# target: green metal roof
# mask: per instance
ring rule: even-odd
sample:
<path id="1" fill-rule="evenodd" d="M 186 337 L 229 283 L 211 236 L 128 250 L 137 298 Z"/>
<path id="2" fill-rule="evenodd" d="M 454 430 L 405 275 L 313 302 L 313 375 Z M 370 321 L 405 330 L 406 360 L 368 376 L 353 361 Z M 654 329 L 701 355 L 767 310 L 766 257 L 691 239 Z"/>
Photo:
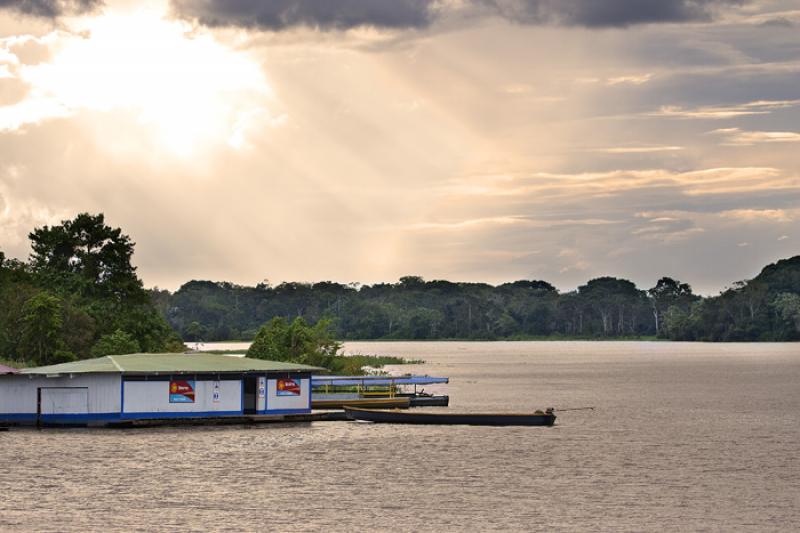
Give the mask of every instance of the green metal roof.
<path id="1" fill-rule="evenodd" d="M 177 353 L 163 354 L 137 353 L 139 354 L 116 355 L 40 367 L 21 369 L 19 374 L 75 374 L 98 373 L 137 373 L 142 374 L 161 373 L 165 374 L 176 373 L 273 372 L 307 371 L 314 372 L 325 369 L 300 364 L 205 353 Z"/>

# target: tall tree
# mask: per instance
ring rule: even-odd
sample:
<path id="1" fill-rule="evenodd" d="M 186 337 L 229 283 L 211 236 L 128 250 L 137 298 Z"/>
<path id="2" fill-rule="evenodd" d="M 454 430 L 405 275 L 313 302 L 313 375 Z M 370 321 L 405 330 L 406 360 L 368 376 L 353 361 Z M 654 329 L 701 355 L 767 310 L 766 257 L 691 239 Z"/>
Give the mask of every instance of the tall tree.
<path id="1" fill-rule="evenodd" d="M 696 299 L 689 284 L 679 282 L 669 277 L 662 277 L 653 288 L 647 290 L 651 300 L 652 310 L 656 335 L 660 334 L 662 329 L 662 319 L 664 314 L 670 307 L 675 306 L 687 313 L 690 303 Z"/>
<path id="2" fill-rule="evenodd" d="M 775 308 L 780 318 L 787 323 L 792 331 L 794 338 L 800 334 L 800 295 L 793 293 L 780 293 L 773 301 L 771 305 Z"/>
<path id="3" fill-rule="evenodd" d="M 38 364 L 50 364 L 62 359 L 69 359 L 73 357 L 63 352 L 63 343 L 61 336 L 63 321 L 61 299 L 45 292 L 40 292 L 28 300 L 23 307 L 23 324 L 21 340 L 18 349 L 18 359 L 27 362 L 34 362 Z"/>
<path id="4" fill-rule="evenodd" d="M 330 368 L 335 357 L 341 348 L 341 344 L 335 340 L 330 321 L 322 320 L 310 327 L 302 317 L 297 317 L 290 324 L 282 317 L 275 317 L 260 328 L 257 335 L 247 352 L 248 357 L 278 361 L 286 361 L 323 367 Z"/>
<path id="5" fill-rule="evenodd" d="M 612 277 L 602 277 L 591 280 L 585 285 L 578 288 L 579 295 L 587 301 L 592 309 L 597 312 L 601 319 L 603 335 L 612 335 L 615 331 L 619 334 L 624 334 L 626 327 L 626 312 L 633 311 L 643 297 L 642 293 L 631 281 Z M 632 317 L 628 316 L 629 323 L 633 324 Z M 616 329 L 614 325 L 615 318 L 617 322 Z"/>
<path id="6" fill-rule="evenodd" d="M 183 345 L 164 318 L 152 304 L 131 262 L 134 244 L 119 228 L 112 228 L 105 224 L 104 216 L 84 213 L 57 225 L 36 228 L 29 234 L 33 250 L 28 264 L 2 256 L 0 267 L 0 357 L 22 359 L 26 361 L 42 363 L 90 356 L 92 348 L 102 336 L 121 330 L 130 335 L 141 350 L 151 352 L 184 350 Z"/>
<path id="7" fill-rule="evenodd" d="M 81 213 L 72 220 L 65 220 L 59 225 L 38 227 L 29 234 L 33 250 L 30 260 L 37 271 L 63 278 L 71 274 L 79 281 L 82 291 L 89 294 L 98 293 L 140 302 L 146 301 L 147 297 L 136 274 L 136 269 L 131 263 L 135 243 L 118 228 L 112 228 L 105 224 L 104 214 L 91 215 L 87 213 Z"/>

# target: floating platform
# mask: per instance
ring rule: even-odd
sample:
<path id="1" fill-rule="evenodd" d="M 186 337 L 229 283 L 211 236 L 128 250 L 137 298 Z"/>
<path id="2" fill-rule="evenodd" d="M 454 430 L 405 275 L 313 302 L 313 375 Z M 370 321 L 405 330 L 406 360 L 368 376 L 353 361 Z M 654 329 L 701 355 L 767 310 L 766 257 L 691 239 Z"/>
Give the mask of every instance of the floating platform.
<path id="1" fill-rule="evenodd" d="M 134 428 L 176 427 L 199 426 L 239 426 L 290 423 L 335 422 L 349 421 L 343 410 L 333 410 L 308 413 L 279 415 L 244 415 L 240 416 L 198 417 L 133 419 L 99 423 L 95 422 L 88 422 L 84 424 L 64 424 L 50 423 L 41 428 L 114 428 L 119 429 Z M 17 426 L 24 429 L 36 429 L 32 424 Z M 6 426 L 1 426 L 0 431 L 7 431 L 11 428 Z"/>
<path id="2" fill-rule="evenodd" d="M 215 417 L 205 417 L 170 419 L 139 419 L 122 421 L 106 425 L 107 427 L 118 428 L 172 427 L 179 426 L 211 426 L 234 425 L 255 425 L 275 423 L 300 423 L 348 421 L 344 411 L 338 411 L 327 411 L 304 414 L 272 415 L 254 415 Z"/>

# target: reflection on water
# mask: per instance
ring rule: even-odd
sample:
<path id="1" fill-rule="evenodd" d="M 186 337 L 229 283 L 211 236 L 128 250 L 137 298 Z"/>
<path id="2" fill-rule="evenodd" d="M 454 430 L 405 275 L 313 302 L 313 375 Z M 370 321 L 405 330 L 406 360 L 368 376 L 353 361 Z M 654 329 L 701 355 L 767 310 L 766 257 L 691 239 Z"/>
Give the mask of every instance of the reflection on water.
<path id="1" fill-rule="evenodd" d="M 426 359 L 426 365 L 404 366 L 401 370 L 450 376 L 451 410 L 531 410 L 536 408 L 596 405 L 596 411 L 564 412 L 554 428 L 508 428 L 400 426 L 338 423 L 244 427 L 125 430 L 29 430 L 0 433 L 0 531 L 165 530 L 440 530 L 639 531 L 643 530 L 790 531 L 800 522 L 800 346 L 787 344 L 734 345 L 613 342 L 437 343 L 379 343 L 347 343 L 347 350 Z"/>

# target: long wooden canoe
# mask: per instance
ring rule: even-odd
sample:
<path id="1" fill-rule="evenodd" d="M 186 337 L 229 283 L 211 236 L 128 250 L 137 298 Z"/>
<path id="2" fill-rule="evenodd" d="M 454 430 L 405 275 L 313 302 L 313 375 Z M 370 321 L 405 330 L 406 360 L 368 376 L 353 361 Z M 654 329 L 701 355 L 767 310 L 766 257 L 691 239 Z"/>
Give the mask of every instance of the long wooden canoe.
<path id="1" fill-rule="evenodd" d="M 340 409 L 348 406 L 378 409 L 408 408 L 410 405 L 410 397 L 380 398 L 362 398 L 340 399 L 334 399 L 314 400 L 312 396 L 312 409 Z"/>
<path id="2" fill-rule="evenodd" d="M 544 413 L 540 411 L 530 414 L 514 414 L 428 413 L 405 411 L 381 411 L 344 406 L 346 417 L 351 420 L 379 423 L 412 424 L 468 425 L 493 426 L 553 426 L 556 416 L 550 411 Z"/>

